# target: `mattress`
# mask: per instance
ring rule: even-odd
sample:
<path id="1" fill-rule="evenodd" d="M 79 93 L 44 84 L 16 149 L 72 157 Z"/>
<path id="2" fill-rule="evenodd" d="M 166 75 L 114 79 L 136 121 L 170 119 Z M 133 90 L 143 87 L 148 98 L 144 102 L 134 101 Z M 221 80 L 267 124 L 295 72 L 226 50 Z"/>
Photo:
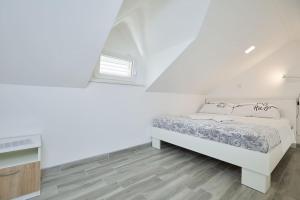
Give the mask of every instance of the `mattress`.
<path id="1" fill-rule="evenodd" d="M 291 140 L 292 132 L 288 121 L 284 119 L 271 119 L 248 117 L 241 117 L 224 115 L 204 114 L 193 114 L 195 115 L 181 116 L 161 116 L 154 119 L 152 125 L 154 127 L 171 131 L 175 134 L 177 133 L 189 135 L 230 145 L 264 153 L 267 153 L 275 147 L 279 145 L 283 142 L 285 144 L 289 144 L 292 142 L 286 140 Z"/>

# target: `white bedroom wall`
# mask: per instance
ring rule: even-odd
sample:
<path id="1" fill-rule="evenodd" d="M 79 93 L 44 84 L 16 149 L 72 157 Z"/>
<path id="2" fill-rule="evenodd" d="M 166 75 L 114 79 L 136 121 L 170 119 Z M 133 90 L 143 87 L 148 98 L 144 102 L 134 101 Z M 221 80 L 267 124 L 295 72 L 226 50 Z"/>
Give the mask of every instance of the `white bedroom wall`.
<path id="1" fill-rule="evenodd" d="M 0 137 L 7 137 L 32 134 L 42 134 L 43 142 L 43 168 L 57 165 L 68 162 L 101 154 L 145 143 L 150 142 L 150 133 L 149 131 L 151 120 L 154 116 L 164 113 L 177 114 L 194 112 L 204 99 L 200 96 L 194 95 L 179 95 L 173 94 L 151 93 L 145 92 L 143 87 L 139 87 L 107 84 L 91 83 L 87 88 L 69 88 L 47 87 L 12 85 L 0 85 L 1 96 L 0 101 Z"/>

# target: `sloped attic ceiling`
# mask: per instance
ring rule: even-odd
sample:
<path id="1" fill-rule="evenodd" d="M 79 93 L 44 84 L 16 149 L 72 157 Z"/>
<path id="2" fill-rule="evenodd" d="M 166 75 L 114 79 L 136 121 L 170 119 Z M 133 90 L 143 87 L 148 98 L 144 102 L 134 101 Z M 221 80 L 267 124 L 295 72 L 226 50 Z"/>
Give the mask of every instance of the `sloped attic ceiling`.
<path id="1" fill-rule="evenodd" d="M 289 41 L 300 39 L 300 22 L 299 0 L 253 0 L 249 1 L 231 0 L 226 1 L 216 0 L 142 0 L 125 0 L 117 17 L 122 0 L 109 1 L 103 0 L 56 0 L 48 1 L 30 0 L 26 1 L 16 0 L 2 0 L 0 6 L 0 83 L 10 83 L 52 86 L 83 87 L 87 85 L 109 32 L 114 27 L 112 32 L 115 38 L 119 37 L 118 41 L 122 42 L 123 38 L 118 36 L 129 33 L 127 39 L 137 55 L 147 73 L 147 90 L 151 91 L 185 93 L 205 93 L 249 68 L 253 66 L 281 47 Z M 256 51 L 247 56 L 242 52 L 251 45 L 257 46 Z M 108 42 L 111 47 L 112 42 Z"/>
<path id="2" fill-rule="evenodd" d="M 109 52 L 127 56 L 127 54 L 134 51 L 139 53 L 138 56 L 135 52 L 132 56 L 139 63 L 137 67 L 142 68 L 146 73 L 144 82 L 149 83 L 153 82 L 185 49 L 197 36 L 205 16 L 209 4 L 209 0 L 188 0 L 190 1 L 182 0 L 124 0 L 123 4 L 117 17 L 116 23 L 109 36 L 108 41 L 103 50 Z M 135 44 L 130 47 L 136 47 L 136 50 L 123 48 L 128 42 L 130 36 Z M 113 40 L 122 42 L 117 44 L 112 45 Z M 123 32 L 119 30 L 123 28 Z"/>
<path id="3" fill-rule="evenodd" d="M 136 41 L 144 49 L 139 49 L 142 55 L 147 57 L 183 42 L 194 39 L 199 31 L 209 3 L 209 0 L 197 1 L 199 0 L 142 0 L 144 1 L 136 0 L 124 0 L 116 21 L 115 26 L 116 26 L 120 23 L 127 23 L 132 35 L 138 35 Z"/>
<path id="4" fill-rule="evenodd" d="M 0 0 L 0 83 L 8 83 L 50 86 L 85 87 L 90 79 L 91 75 L 108 34 L 114 22 L 114 21 L 123 0 L 116 0 L 111 1 L 103 0 L 50 0 L 46 1 L 36 0 Z"/>
<path id="5" fill-rule="evenodd" d="M 148 86 L 148 91 L 206 94 L 214 88 L 251 67 L 277 50 L 290 41 L 299 38 L 299 22 L 300 8 L 298 0 L 253 0 L 249 1 L 231 0 L 227 1 L 211 0 L 206 17 L 197 38 L 178 58 L 174 58 L 173 63 L 154 81 Z M 247 55 L 243 52 L 252 45 L 256 45 L 256 50 L 252 53 Z"/>
<path id="6" fill-rule="evenodd" d="M 276 0 L 279 12 L 278 14 L 282 19 L 284 23 L 284 25 L 288 32 L 291 40 L 300 40 L 300 1 L 298 0 Z"/>
<path id="7" fill-rule="evenodd" d="M 209 93 L 210 97 L 242 98 L 258 98 L 256 97 L 265 98 L 295 98 L 295 99 L 299 96 L 300 88 L 300 82 L 295 79 L 283 79 L 283 75 L 292 76 L 300 76 L 300 40 L 296 41 L 292 41 L 285 45 L 277 51 L 272 54 L 265 59 L 249 69 L 239 75 L 231 80 L 224 83 Z"/>

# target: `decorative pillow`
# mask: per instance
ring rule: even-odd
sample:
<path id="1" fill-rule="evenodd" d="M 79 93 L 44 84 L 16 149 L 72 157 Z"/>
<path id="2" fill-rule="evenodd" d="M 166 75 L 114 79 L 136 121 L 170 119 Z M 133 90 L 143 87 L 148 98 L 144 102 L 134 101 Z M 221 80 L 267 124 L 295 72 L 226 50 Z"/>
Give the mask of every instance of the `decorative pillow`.
<path id="1" fill-rule="evenodd" d="M 275 106 L 271 104 L 269 104 L 265 102 L 266 103 L 255 103 L 243 104 L 235 105 L 233 109 L 232 115 L 248 117 L 255 117 L 268 118 L 272 118 L 279 119 L 280 117 L 280 113 L 279 109 Z"/>
<path id="2" fill-rule="evenodd" d="M 223 114 L 227 115 L 231 114 L 234 106 L 233 104 L 222 102 L 218 102 L 214 103 L 207 103 L 203 105 L 199 112 L 201 113 L 218 114 Z"/>

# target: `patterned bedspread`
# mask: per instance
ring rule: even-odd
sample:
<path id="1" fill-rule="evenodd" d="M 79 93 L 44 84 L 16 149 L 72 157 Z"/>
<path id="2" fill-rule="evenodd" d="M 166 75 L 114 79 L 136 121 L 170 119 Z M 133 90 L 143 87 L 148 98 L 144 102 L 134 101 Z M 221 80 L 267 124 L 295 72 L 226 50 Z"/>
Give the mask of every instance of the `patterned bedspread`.
<path id="1" fill-rule="evenodd" d="M 195 120 L 188 117 L 163 116 L 153 119 L 153 127 L 164 129 L 171 131 L 194 136 L 222 143 L 255 151 L 266 153 L 270 150 L 276 146 L 281 143 L 280 135 L 277 129 L 267 126 L 252 124 L 244 123 L 233 121 L 226 121 L 220 122 L 212 120 L 201 119 L 199 120 Z"/>

